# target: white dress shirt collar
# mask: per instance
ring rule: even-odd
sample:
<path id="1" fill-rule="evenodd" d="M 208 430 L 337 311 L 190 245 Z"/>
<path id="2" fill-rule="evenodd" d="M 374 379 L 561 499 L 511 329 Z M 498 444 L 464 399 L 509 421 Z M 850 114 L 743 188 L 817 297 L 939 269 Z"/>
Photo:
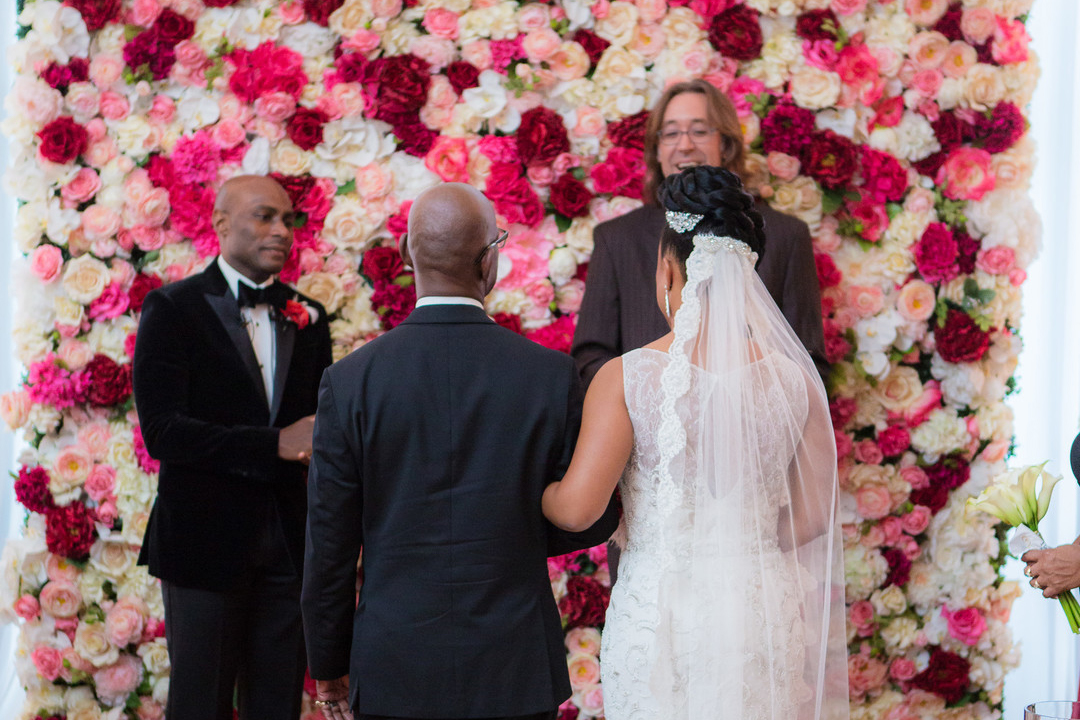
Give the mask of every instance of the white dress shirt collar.
<path id="1" fill-rule="evenodd" d="M 267 287 L 274 282 L 274 277 L 270 278 L 262 284 L 257 284 L 250 279 L 243 275 L 226 261 L 223 256 L 219 255 L 217 261 L 219 267 L 226 281 L 228 286 L 234 297 L 238 297 L 238 283 L 242 282 L 247 285 L 254 288 L 262 288 Z"/>
<path id="2" fill-rule="evenodd" d="M 418 308 L 425 306 L 438 305 L 470 305 L 483 310 L 485 306 L 481 302 L 473 298 L 458 296 L 425 296 L 417 300 L 415 307 Z"/>

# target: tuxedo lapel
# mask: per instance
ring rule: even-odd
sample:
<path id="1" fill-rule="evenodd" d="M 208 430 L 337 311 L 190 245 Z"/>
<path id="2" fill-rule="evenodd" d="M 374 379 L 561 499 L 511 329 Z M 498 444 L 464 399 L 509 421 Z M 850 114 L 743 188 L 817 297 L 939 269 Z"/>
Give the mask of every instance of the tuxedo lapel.
<path id="1" fill-rule="evenodd" d="M 297 328 L 294 323 L 284 318 L 279 315 L 273 323 L 275 335 L 276 356 L 273 383 L 273 401 L 271 409 L 270 425 L 275 423 L 277 414 L 281 406 L 295 343 Z"/>

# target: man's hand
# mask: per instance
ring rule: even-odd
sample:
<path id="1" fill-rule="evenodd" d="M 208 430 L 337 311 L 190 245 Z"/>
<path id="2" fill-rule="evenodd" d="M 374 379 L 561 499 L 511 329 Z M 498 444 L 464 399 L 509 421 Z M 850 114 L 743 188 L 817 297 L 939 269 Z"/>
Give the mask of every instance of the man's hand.
<path id="1" fill-rule="evenodd" d="M 1066 544 L 1059 547 L 1028 551 L 1020 558 L 1028 565 L 1024 572 L 1031 578 L 1030 584 L 1043 592 L 1044 597 L 1053 598 L 1067 591 L 1080 586 L 1080 544 Z"/>
<path id="2" fill-rule="evenodd" d="M 279 433 L 278 446 L 278 456 L 284 460 L 301 462 L 307 465 L 310 461 L 312 445 L 314 422 L 315 415 L 309 415 L 281 429 Z"/>
<path id="3" fill-rule="evenodd" d="M 348 704 L 348 675 L 334 680 L 316 680 L 315 702 L 325 720 L 352 720 L 353 716 Z"/>

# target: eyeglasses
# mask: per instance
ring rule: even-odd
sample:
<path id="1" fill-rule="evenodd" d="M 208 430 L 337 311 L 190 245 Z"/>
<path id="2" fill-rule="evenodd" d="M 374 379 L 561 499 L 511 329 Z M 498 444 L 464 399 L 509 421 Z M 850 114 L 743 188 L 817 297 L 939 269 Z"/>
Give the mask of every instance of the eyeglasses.
<path id="1" fill-rule="evenodd" d="M 684 134 L 688 136 L 693 144 L 700 145 L 708 141 L 718 131 L 714 128 L 704 127 L 696 127 L 686 130 L 680 130 L 676 128 L 671 128 L 665 129 L 658 133 L 658 140 L 661 145 L 669 146 L 677 144 Z"/>
<path id="2" fill-rule="evenodd" d="M 505 246 L 509 234 L 509 230 L 498 229 L 498 234 L 495 240 L 485 246 L 477 257 L 474 263 L 475 264 L 479 265 L 488 251 L 493 248 L 500 248 Z"/>

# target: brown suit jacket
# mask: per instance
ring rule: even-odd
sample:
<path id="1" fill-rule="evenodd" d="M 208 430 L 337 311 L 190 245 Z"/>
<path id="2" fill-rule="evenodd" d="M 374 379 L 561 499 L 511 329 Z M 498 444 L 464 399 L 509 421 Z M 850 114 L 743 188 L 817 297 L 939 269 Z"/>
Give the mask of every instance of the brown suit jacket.
<path id="1" fill-rule="evenodd" d="M 594 249 L 589 266 L 586 287 L 571 350 L 583 382 L 587 384 L 606 361 L 647 344 L 667 333 L 669 328 L 656 302 L 655 273 L 660 236 L 665 224 L 664 212 L 657 205 L 645 205 L 624 215 L 600 224 L 594 230 Z M 820 292 L 809 228 L 802 221 L 774 210 L 761 200 L 755 205 L 765 220 L 766 248 L 757 270 L 764 284 L 823 375 L 829 367 L 825 361 Z"/>

